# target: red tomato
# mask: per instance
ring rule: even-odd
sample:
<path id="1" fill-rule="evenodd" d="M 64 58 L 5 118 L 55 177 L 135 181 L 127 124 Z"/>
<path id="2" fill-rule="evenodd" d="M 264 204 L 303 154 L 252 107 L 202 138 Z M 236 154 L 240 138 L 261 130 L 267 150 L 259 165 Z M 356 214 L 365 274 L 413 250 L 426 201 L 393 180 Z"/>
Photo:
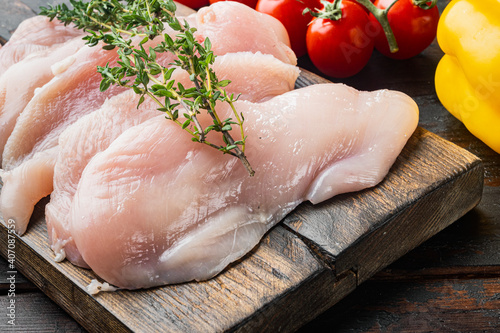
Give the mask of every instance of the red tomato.
<path id="1" fill-rule="evenodd" d="M 217 3 L 215 2 L 228 1 L 234 1 L 242 3 L 250 7 L 255 9 L 256 5 L 258 1 L 259 0 L 209 0 L 210 4 Z"/>
<path id="2" fill-rule="evenodd" d="M 374 46 L 374 42 L 372 36 L 372 27 L 367 12 L 359 5 L 349 1 L 343 1 L 341 5 L 342 13 L 342 17 L 337 21 L 326 19 L 316 18 L 309 26 L 306 37 L 307 49 L 310 58 L 313 63 L 322 73 L 332 77 L 342 78 L 351 76 L 359 72 L 368 62 L 372 54 Z"/>
<path id="3" fill-rule="evenodd" d="M 412 0 L 400 0 L 388 10 L 388 20 L 394 34 L 399 50 L 395 53 L 390 52 L 389 45 L 380 25 L 374 16 L 370 14 L 370 18 L 381 31 L 375 38 L 375 48 L 383 54 L 394 59 L 407 59 L 417 55 L 427 48 L 432 42 L 436 36 L 438 22 L 439 20 L 439 11 L 437 6 L 426 10 L 419 7 L 413 4 Z M 386 9 L 394 0 L 378 0 L 373 3 L 379 8 Z"/>
<path id="4" fill-rule="evenodd" d="M 209 4 L 209 0 L 176 0 L 176 2 L 177 2 L 193 9 L 198 9 L 204 6 L 208 6 Z"/>
<path id="5" fill-rule="evenodd" d="M 257 11 L 271 15 L 280 21 L 285 27 L 289 36 L 292 50 L 293 50 L 298 58 L 299 57 L 307 53 L 306 43 L 306 35 L 308 24 L 313 18 L 309 13 L 301 15 L 305 8 L 313 9 L 322 7 L 320 0 L 304 0 L 300 1 L 296 0 L 259 0 L 256 7 Z"/>

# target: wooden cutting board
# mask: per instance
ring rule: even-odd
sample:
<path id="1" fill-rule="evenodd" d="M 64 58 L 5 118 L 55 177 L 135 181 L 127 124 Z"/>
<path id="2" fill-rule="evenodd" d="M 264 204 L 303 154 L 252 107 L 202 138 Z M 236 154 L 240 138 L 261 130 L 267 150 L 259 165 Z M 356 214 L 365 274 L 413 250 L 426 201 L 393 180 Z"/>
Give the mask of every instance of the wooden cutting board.
<path id="1" fill-rule="evenodd" d="M 268 233 L 254 250 L 215 278 L 205 282 L 183 284 L 140 291 L 122 291 L 89 295 L 84 288 L 96 277 L 91 271 L 78 268 L 68 262 L 56 263 L 48 244 L 44 215 L 45 199 L 37 205 L 27 232 L 16 240 L 16 268 L 90 331 L 185 332 L 235 331 L 282 332 L 293 331 L 334 304 L 371 276 L 456 220 L 476 205 L 481 198 L 483 179 L 483 165 L 474 155 L 418 127 L 387 176 L 378 186 L 360 192 L 338 196 L 320 205 L 303 204 Z M 303 72 L 297 84 L 301 86 L 325 81 L 309 72 Z M 7 228 L 2 224 L 0 246 L 2 256 L 7 257 Z"/>
<path id="2" fill-rule="evenodd" d="M 419 127 L 405 147 L 387 176 L 378 186 L 360 192 L 338 196 L 320 205 L 302 204 L 264 237 L 259 245 L 243 258 L 209 281 L 176 285 L 137 291 L 121 291 L 91 295 L 84 289 L 96 276 L 90 271 L 78 268 L 67 262 L 55 263 L 53 254 L 49 247 L 44 216 L 45 199 L 37 205 L 26 234 L 16 238 L 15 249 L 16 269 L 27 277 L 87 329 L 96 332 L 120 331 L 151 332 L 210 332 L 215 331 L 288 332 L 293 331 L 337 302 L 374 274 L 453 222 L 477 205 L 481 197 L 483 182 L 483 165 L 477 157 Z M 304 70 L 295 86 L 299 87 L 327 81 Z M 0 216 L 0 253 L 7 258 L 8 243 L 5 223 Z"/>

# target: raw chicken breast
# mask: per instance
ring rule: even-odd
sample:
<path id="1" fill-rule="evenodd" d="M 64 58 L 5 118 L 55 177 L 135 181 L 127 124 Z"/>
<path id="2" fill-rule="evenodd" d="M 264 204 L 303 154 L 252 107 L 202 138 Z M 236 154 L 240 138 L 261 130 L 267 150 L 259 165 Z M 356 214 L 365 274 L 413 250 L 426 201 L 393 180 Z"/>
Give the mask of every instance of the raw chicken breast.
<path id="1" fill-rule="evenodd" d="M 12 65 L 20 61 L 26 57 L 35 53 L 52 47 L 78 36 L 82 36 L 82 32 L 76 29 L 72 26 L 67 26 L 55 20 L 51 22 L 48 17 L 36 16 L 25 20 L 20 24 L 6 45 L 0 49 L 0 76 Z"/>
<path id="2" fill-rule="evenodd" d="M 58 137 L 65 128 L 82 116 L 95 110 L 100 107 L 106 98 L 125 90 L 120 87 L 112 87 L 104 93 L 99 92 L 100 76 L 96 71 L 96 65 L 104 66 L 108 61 L 112 61 L 116 55 L 114 51 L 105 51 L 98 47 L 93 48 L 83 47 L 75 54 L 66 58 L 57 64 L 57 75 L 50 81 L 37 91 L 17 120 L 16 124 L 4 148 L 2 166 L 4 171 L 0 175 L 4 184 L 1 192 L 10 193 L 8 199 L 5 194 L 0 197 L 0 208 L 5 220 L 12 219 L 16 222 L 16 230 L 20 235 L 25 230 L 35 203 L 51 192 L 53 187 L 51 172 L 43 172 L 48 176 L 38 180 L 39 172 L 35 170 L 38 165 L 44 168 L 54 167 L 56 154 L 46 156 L 43 152 L 57 147 Z M 26 164 L 30 167 L 31 172 L 22 172 Z M 30 194 L 29 198 L 23 194 L 29 190 Z M 43 156 L 42 162 L 36 160 Z M 6 204 L 5 200 L 9 200 L 10 204 Z M 19 213 L 23 207 L 23 214 Z"/>
<path id="3" fill-rule="evenodd" d="M 3 168 L 10 169 L 18 165 L 37 151 L 52 147 L 56 144 L 58 136 L 65 127 L 82 115 L 82 108 L 84 113 L 101 105 L 106 95 L 99 92 L 97 88 L 100 75 L 95 73 L 95 67 L 115 58 L 115 51 L 104 52 L 97 47 L 80 50 L 76 56 L 66 60 L 67 66 L 71 69 L 57 76 L 40 90 L 30 102 L 18 121 L 15 128 L 4 149 L 3 160 Z M 286 53 L 289 48 L 282 40 L 283 30 L 277 35 L 278 27 L 285 28 L 277 24 L 276 20 L 261 14 L 244 5 L 228 2 L 214 4 L 196 15 L 197 21 L 198 36 L 203 39 L 210 36 L 215 54 L 220 55 L 232 52 L 244 51 L 259 52 L 273 55 L 277 58 L 286 60 L 290 63 L 290 57 L 295 55 Z M 237 32 L 245 30 L 246 34 L 244 39 L 234 37 Z M 247 26 L 257 27 L 249 33 Z M 294 58 L 292 64 L 297 63 Z"/>
<path id="4" fill-rule="evenodd" d="M 109 90 L 103 93 L 99 91 L 101 76 L 96 70 L 97 66 L 103 66 L 108 62 L 112 62 L 116 57 L 116 51 L 104 51 L 99 47 L 83 47 L 73 55 L 66 58 L 59 63 L 58 74 L 50 81 L 38 90 L 19 117 L 13 131 L 8 139 L 4 149 L 2 167 L 7 170 L 12 169 L 31 157 L 36 153 L 56 146 L 59 134 L 69 125 L 85 114 L 93 111 L 100 107 L 106 98 L 124 90 L 125 88 L 112 86 Z"/>
<path id="5" fill-rule="evenodd" d="M 71 209 L 70 232 L 85 262 L 104 280 L 119 287 L 133 289 L 194 280 L 203 280 L 214 276 L 230 263 L 241 257 L 257 244 L 265 232 L 303 201 L 321 202 L 337 194 L 374 186 L 382 180 L 416 127 L 418 120 L 418 108 L 414 101 L 404 94 L 390 91 L 360 92 L 343 85 L 327 84 L 311 86 L 286 93 L 262 103 L 236 102 L 236 109 L 244 114 L 248 141 L 246 154 L 256 172 L 254 177 L 250 177 L 240 161 L 201 144 L 193 143 L 185 132 L 160 116 L 128 129 L 105 150 L 94 156 L 84 170 Z M 221 107 L 222 117 L 229 115 L 228 107 Z M 210 123 L 208 116 L 200 121 Z"/>
<path id="6" fill-rule="evenodd" d="M 103 52 L 98 46 L 93 48 L 83 48 L 73 56 L 67 58 L 62 62 L 69 68 L 55 77 L 38 91 L 18 118 L 16 125 L 4 148 L 2 167 L 7 171 L 11 170 L 32 158 L 39 152 L 56 146 L 58 138 L 62 131 L 79 118 L 88 113 L 94 111 L 101 106 L 105 98 L 116 94 L 120 89 L 113 87 L 105 93 L 99 92 L 100 75 L 95 72 L 96 65 L 103 66 L 106 62 L 115 60 L 116 55 L 114 51 Z M 205 19 L 200 21 L 197 27 L 201 31 L 207 31 L 207 36 L 197 35 L 202 39 L 210 35 L 213 45 L 217 45 L 213 52 L 218 55 L 242 50 L 246 51 L 285 54 L 289 47 L 280 40 L 284 37 L 276 36 L 277 22 L 266 18 L 244 5 L 239 6 L 231 3 L 217 4 L 216 16 L 211 15 L 212 19 Z M 19 224 L 18 230 L 23 230 L 27 221 L 22 221 L 3 208 L 0 201 L 0 208 L 5 217 L 13 219 Z M 47 178 L 46 182 L 32 182 L 40 186 L 45 185 L 38 190 L 41 199 L 47 191 L 52 188 L 52 180 Z M 234 32 L 242 29 L 246 29 L 247 34 L 245 39 L 236 40 L 228 37 Z M 217 24 L 224 24 L 226 36 L 222 35 L 212 35 Z M 14 181 L 11 177 L 11 182 L 20 186 L 32 186 L 28 178 L 23 182 Z M 249 22 L 254 22 L 252 31 L 240 25 Z M 168 58 L 159 60 L 169 64 L 174 58 Z M 24 205 L 22 195 L 15 200 L 20 200 L 20 204 Z M 225 6 L 232 10 L 219 10 Z M 4 181 L 4 188 L 10 185 Z M 236 9 L 240 9 L 240 13 L 236 15 Z M 248 16 L 248 19 L 243 20 L 243 15 Z M 32 192 L 37 192 L 37 188 L 32 188 Z M 205 28 L 207 24 L 211 29 Z M 13 189 L 8 191 L 16 193 Z M 291 60 L 288 54 L 287 59 Z"/>
<path id="7" fill-rule="evenodd" d="M 197 31 L 195 35 L 201 43 L 207 36 L 212 44 L 212 50 L 217 54 L 232 52 L 239 52 L 246 51 L 255 52 L 259 51 L 266 54 L 270 54 L 282 61 L 289 64 L 296 65 L 297 59 L 293 51 L 291 50 L 288 35 L 285 28 L 278 20 L 271 16 L 258 12 L 247 6 L 237 2 L 227 2 L 217 2 L 208 7 L 203 7 L 195 14 Z M 225 49 L 230 46 L 230 50 Z"/>
<path id="8" fill-rule="evenodd" d="M 58 150 L 57 146 L 50 149 L 36 153 L 34 158 L 25 161 L 20 165 L 12 170 L 8 171 L 0 169 L 0 177 L 5 184 L 2 188 L 0 195 L 0 206 L 4 220 L 6 221 L 11 219 L 15 221 L 15 230 L 17 234 L 22 235 L 26 230 L 30 218 L 37 202 L 42 198 L 50 194 L 53 188 L 51 179 L 53 179 L 54 165 Z"/>
<path id="9" fill-rule="evenodd" d="M 148 99 L 137 109 L 138 97 L 131 89 L 107 100 L 100 109 L 83 117 L 66 129 L 59 137 L 59 153 L 55 161 L 54 176 L 54 190 L 51 195 L 50 201 L 46 206 L 46 219 L 49 238 L 52 248 L 56 255 L 56 261 L 60 261 L 67 257 L 74 264 L 84 267 L 88 267 L 77 250 L 68 229 L 68 220 L 69 210 L 82 172 L 90 159 L 97 153 L 108 147 L 110 143 L 124 131 L 129 128 L 161 114 L 152 100 Z"/>
<path id="10" fill-rule="evenodd" d="M 36 56 L 30 56 L 11 66 L 0 78 L 0 156 L 2 156 L 4 147 L 14 127 L 17 118 L 24 109 L 35 93 L 35 89 L 41 87 L 53 78 L 58 67 L 53 65 L 71 55 L 76 53 L 79 49 L 83 47 L 85 42 L 79 36 L 66 42 L 36 53 Z"/>
<path id="11" fill-rule="evenodd" d="M 231 84 L 226 89 L 227 93 L 241 94 L 240 99 L 255 102 L 260 102 L 289 91 L 293 89 L 300 72 L 298 67 L 283 62 L 268 54 L 245 52 L 235 52 L 216 57 L 213 68 L 219 80 L 230 80 Z M 181 83 L 186 87 L 192 87 L 193 85 L 189 78 L 189 74 L 185 71 L 177 68 L 172 74 L 172 78 Z"/>
<path id="12" fill-rule="evenodd" d="M 54 190 L 49 203 L 46 207 L 46 218 L 49 236 L 57 261 L 63 260 L 66 256 L 71 262 L 80 266 L 86 266 L 75 246 L 68 229 L 69 211 L 82 171 L 92 157 L 97 153 L 107 148 L 111 142 L 126 129 L 160 114 L 156 109 L 157 105 L 148 99 L 137 109 L 138 96 L 132 91 L 128 91 L 110 99 L 98 110 L 82 118 L 64 131 L 59 138 L 60 151 L 55 165 Z M 228 94 L 241 92 L 240 100 L 259 102 L 292 90 L 300 70 L 295 66 L 286 64 L 269 55 L 258 53 L 242 52 L 232 53 L 217 57 L 213 67 L 220 80 L 228 79 L 232 81 L 226 88 Z M 177 68 L 171 78 L 181 83 L 186 87 L 192 85 L 186 72 Z"/>

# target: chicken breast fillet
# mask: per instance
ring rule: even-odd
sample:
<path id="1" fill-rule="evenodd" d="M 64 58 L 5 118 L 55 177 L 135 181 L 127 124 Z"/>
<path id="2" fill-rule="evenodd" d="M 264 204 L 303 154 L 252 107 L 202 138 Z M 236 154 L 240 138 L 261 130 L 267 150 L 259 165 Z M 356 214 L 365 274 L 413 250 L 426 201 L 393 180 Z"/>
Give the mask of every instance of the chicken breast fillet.
<path id="1" fill-rule="evenodd" d="M 139 96 L 130 90 L 112 98 L 104 103 L 100 109 L 82 118 L 65 130 L 59 138 L 60 151 L 56 161 L 54 175 L 54 188 L 49 202 L 46 207 L 46 219 L 51 246 L 56 255 L 56 261 L 60 261 L 66 257 L 76 265 L 86 267 L 85 263 L 78 251 L 68 230 L 69 210 L 82 172 L 90 159 L 97 153 L 107 148 L 112 141 L 128 128 L 139 124 L 160 114 L 155 108 L 159 107 L 149 98 L 137 109 L 137 104 Z M 226 87 L 226 92 L 236 94 L 241 93 L 240 100 L 259 102 L 292 90 L 300 70 L 295 66 L 283 63 L 272 56 L 259 53 L 239 52 L 224 55 L 216 58 L 213 68 L 220 80 L 231 79 L 231 84 Z M 192 85 L 188 74 L 184 70 L 176 69 L 171 77 L 187 87 Z"/>
<path id="2" fill-rule="evenodd" d="M 267 231 L 304 200 L 320 203 L 340 193 L 360 190 L 375 185 L 383 179 L 418 124 L 418 108 L 414 101 L 404 94 L 391 91 L 360 92 L 344 85 L 327 84 L 311 86 L 286 93 L 262 103 L 237 102 L 236 109 L 245 115 L 246 133 L 248 137 L 246 154 L 256 173 L 251 178 L 240 161 L 201 144 L 193 143 L 185 132 L 161 116 L 146 121 L 125 131 L 104 151 L 95 155 L 83 171 L 71 208 L 69 230 L 85 262 L 104 280 L 121 288 L 134 289 L 211 278 L 253 248 Z M 221 107 L 222 118 L 231 114 L 227 108 Z M 200 120 L 205 124 L 211 123 L 208 118 Z"/>
<path id="3" fill-rule="evenodd" d="M 76 53 L 80 49 L 84 46 L 84 42 L 81 37 L 76 37 L 66 42 L 38 52 L 35 55 L 28 57 L 9 67 L 0 78 L 0 125 L 0 156 L 2 156 L 5 145 L 14 127 L 18 117 L 35 94 L 36 89 L 42 87 L 54 77 L 58 72 L 59 67 L 57 63 Z"/>
<path id="4" fill-rule="evenodd" d="M 22 21 L 9 40 L 0 50 L 0 76 L 12 65 L 29 56 L 36 56 L 37 52 L 49 49 L 78 36 L 82 36 L 82 32 L 74 28 L 72 25 L 66 26 L 56 20 L 50 21 L 48 17 L 36 16 Z"/>
<path id="5" fill-rule="evenodd" d="M 57 146 L 59 135 L 70 125 L 83 116 L 98 109 L 106 98 L 124 90 L 112 87 L 103 94 L 99 90 L 100 75 L 96 71 L 96 65 L 104 66 L 107 61 L 116 61 L 115 51 L 102 51 L 99 47 L 91 48 L 86 47 L 62 61 L 67 68 L 42 87 L 32 99 L 18 118 L 15 126 L 4 148 L 2 165 L 4 177 L 8 172 L 17 173 L 12 170 L 39 155 L 38 153 Z M 268 18 L 244 5 L 232 3 L 224 3 L 215 5 L 214 14 L 206 16 L 199 12 L 190 19 L 195 20 L 199 31 L 197 38 L 204 39 L 210 36 L 215 54 L 220 55 L 233 52 L 247 51 L 255 53 L 260 52 L 275 55 L 295 64 L 296 60 L 290 50 L 288 43 L 283 37 L 284 29 L 277 20 Z M 5 188 L 12 184 L 19 186 L 29 186 L 33 196 L 38 192 L 40 199 L 52 191 L 52 178 L 40 183 L 29 179 L 29 171 L 23 182 L 16 180 L 14 176 L 7 177 L 8 181 L 3 180 Z M 25 218 L 31 212 L 26 212 L 23 217 L 13 215 L 11 211 L 4 208 L 0 200 L 0 208 L 5 218 L 16 220 L 16 230 L 20 232 L 25 230 L 28 222 Z M 40 171 L 35 169 L 38 165 L 48 169 L 56 163 L 39 162 L 33 161 L 27 164 L 35 175 Z M 246 39 L 234 40 L 231 36 L 235 31 L 247 30 Z M 18 201 L 21 207 L 28 207 L 27 202 L 23 202 L 23 195 L 10 199 L 11 203 Z M 255 28 L 249 34 L 247 26 L 242 26 L 242 17 L 246 17 L 244 22 Z M 168 64 L 174 59 L 169 56 L 158 61 Z M 24 189 L 9 189 L 10 193 L 23 193 Z M 218 30 L 214 28 L 223 24 L 225 29 Z M 45 170 L 44 174 L 50 174 L 49 170 Z M 39 188 L 33 188 L 34 183 Z"/>
<path id="6" fill-rule="evenodd" d="M 207 7 L 202 8 L 187 21 L 192 22 L 197 28 L 195 35 L 201 44 L 206 38 L 210 39 L 214 53 L 219 54 L 231 44 L 231 52 L 242 52 L 246 51 L 255 52 L 259 51 L 266 54 L 270 54 L 282 61 L 289 64 L 296 65 L 297 61 L 296 56 L 290 47 L 290 41 L 286 30 L 280 21 L 269 15 L 258 12 L 250 7 L 238 2 L 217 2 Z"/>

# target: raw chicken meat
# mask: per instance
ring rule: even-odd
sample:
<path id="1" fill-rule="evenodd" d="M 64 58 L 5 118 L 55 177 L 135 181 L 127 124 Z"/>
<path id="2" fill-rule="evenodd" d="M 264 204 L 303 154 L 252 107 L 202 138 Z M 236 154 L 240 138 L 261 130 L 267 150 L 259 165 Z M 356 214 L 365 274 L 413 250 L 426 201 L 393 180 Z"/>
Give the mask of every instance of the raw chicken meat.
<path id="1" fill-rule="evenodd" d="M 270 54 L 282 61 L 293 65 L 297 65 L 297 59 L 290 47 L 290 42 L 286 30 L 282 24 L 272 16 L 260 13 L 245 5 L 237 2 L 216 2 L 210 6 L 201 8 L 194 16 L 196 20 L 194 24 L 198 29 L 195 34 L 199 42 L 203 42 L 205 38 L 209 38 L 212 44 L 212 50 L 217 54 L 246 51 L 255 52 L 259 51 L 266 54 Z M 228 45 L 231 45 L 231 51 L 227 50 Z M 261 28 L 266 26 L 266 30 Z"/>
<path id="2" fill-rule="evenodd" d="M 5 220 L 14 219 L 19 235 L 25 231 L 35 203 L 54 189 L 46 211 L 49 235 L 57 261 L 66 257 L 75 264 L 93 269 L 101 278 L 121 288 L 135 289 L 210 278 L 252 249 L 266 232 L 303 201 L 318 203 L 338 194 L 374 186 L 382 180 L 418 123 L 418 107 L 407 95 L 391 91 L 360 92 L 343 85 L 329 84 L 312 86 L 289 92 L 298 73 L 285 29 L 277 20 L 237 3 L 223 2 L 204 8 L 187 19 L 198 28 L 196 38 L 200 41 L 210 38 L 215 53 L 221 55 L 214 66 L 219 77 L 233 79 L 231 88 L 257 103 L 241 100 L 235 103 L 237 110 L 245 115 L 245 133 L 248 137 L 246 153 L 257 175 L 250 177 L 238 159 L 192 141 L 184 131 L 158 113 L 154 104 L 148 100 L 136 110 L 137 96 L 132 92 L 113 87 L 105 94 L 98 92 L 100 77 L 94 67 L 116 59 L 116 53 L 85 47 L 56 64 L 54 70 L 57 75 L 37 91 L 22 113 L 5 147 L 0 175 L 4 184 L 0 198 L 0 207 Z M 189 83 L 184 72 L 177 69 L 173 76 L 179 81 Z M 218 105 L 222 118 L 233 116 L 227 106 Z M 211 123 L 209 116 L 203 114 L 199 119 L 205 127 Z M 266 74 L 260 76 L 252 65 Z M 219 138 L 209 137 L 210 141 L 218 143 Z M 229 53 L 249 51 L 238 55 Z"/>
<path id="3" fill-rule="evenodd" d="M 298 67 L 283 62 L 269 54 L 246 52 L 237 52 L 235 53 L 229 53 L 216 57 L 213 68 L 219 80 L 230 80 L 231 84 L 226 89 L 227 93 L 241 94 L 240 99 L 255 102 L 261 102 L 294 89 L 295 82 L 301 72 Z M 192 87 L 193 83 L 190 80 L 187 72 L 178 68 L 172 73 L 172 78 L 181 83 L 186 87 Z"/>
<path id="4" fill-rule="evenodd" d="M 246 154 L 257 174 L 251 178 L 239 160 L 203 145 L 192 142 L 185 132 L 161 116 L 150 119 L 125 131 L 105 150 L 94 156 L 83 171 L 71 208 L 69 230 L 84 260 L 101 278 L 118 287 L 132 289 L 211 278 L 253 248 L 267 231 L 305 199 L 317 204 L 339 193 L 355 191 L 376 185 L 383 179 L 418 123 L 418 108 L 414 101 L 404 94 L 391 91 L 360 92 L 338 83 L 305 87 L 273 98 L 264 103 L 236 102 L 237 110 L 245 115 L 248 140 Z M 228 107 L 220 107 L 221 116 L 230 114 Z M 205 124 L 210 123 L 208 116 L 200 121 Z"/>
<path id="5" fill-rule="evenodd" d="M 83 169 L 94 155 L 108 147 L 111 142 L 125 130 L 159 114 L 153 101 L 148 99 L 137 109 L 138 96 L 132 91 L 128 91 L 110 99 L 98 110 L 84 117 L 66 129 L 59 137 L 59 143 L 60 151 L 55 165 L 54 190 L 49 203 L 46 207 L 46 218 L 49 236 L 57 261 L 67 258 L 73 263 L 80 266 L 86 266 L 74 244 L 68 230 L 69 210 Z M 295 66 L 286 64 L 269 55 L 258 53 L 243 52 L 231 53 L 217 57 L 213 67 L 220 80 L 231 79 L 231 83 L 226 90 L 229 94 L 241 92 L 240 100 L 259 102 L 292 90 L 300 70 Z M 171 78 L 181 83 L 186 87 L 191 86 L 187 72 L 176 68 Z"/>
<path id="6" fill-rule="evenodd" d="M 104 52 L 96 47 L 94 48 L 83 48 L 74 57 L 64 60 L 70 69 L 56 76 L 53 80 L 43 87 L 37 95 L 31 100 L 26 109 L 19 118 L 18 123 L 7 143 L 3 157 L 3 168 L 8 170 L 18 165 L 37 151 L 52 147 L 61 131 L 81 115 L 82 103 L 87 111 L 93 107 L 101 105 L 106 95 L 99 92 L 96 88 L 101 76 L 95 73 L 95 67 L 115 58 L 115 52 Z M 215 54 L 220 55 L 228 53 L 243 51 L 258 52 L 275 55 L 279 60 L 281 55 L 286 54 L 289 47 L 281 41 L 284 28 L 277 36 L 278 25 L 276 20 L 261 14 L 244 5 L 236 3 L 217 3 L 196 14 L 198 34 L 202 38 L 210 37 Z M 242 30 L 246 32 L 245 39 L 234 39 L 233 35 Z M 243 23 L 260 27 L 249 34 L 246 26 L 242 26 Z M 293 64 L 297 63 L 295 59 L 290 60 L 293 52 L 284 59 Z M 224 34 L 220 33 L 221 29 L 215 29 L 218 25 L 223 25 Z M 82 97 L 74 96 L 76 92 Z M 35 118 L 44 121 L 34 121 Z M 74 105 L 81 106 L 74 109 Z"/>
<path id="7" fill-rule="evenodd" d="M 13 170 L 9 171 L 0 170 L 0 177 L 5 184 L 2 188 L 0 195 L 0 206 L 4 220 L 14 219 L 15 223 L 15 230 L 17 234 L 22 235 L 26 230 L 30 218 L 33 212 L 34 207 L 40 199 L 50 194 L 53 188 L 52 181 L 55 161 L 58 151 L 58 146 L 36 153 L 33 159 L 27 160 Z"/>
<path id="8" fill-rule="evenodd" d="M 34 157 L 37 153 L 57 146 L 58 138 L 62 131 L 82 116 L 98 109 L 107 98 L 122 90 L 114 87 L 104 93 L 99 92 L 100 75 L 95 72 L 96 65 L 104 66 L 106 62 L 115 60 L 117 54 L 113 51 L 103 51 L 98 47 L 90 48 L 84 47 L 75 54 L 62 61 L 63 65 L 60 73 L 38 91 L 18 118 L 15 126 L 4 148 L 2 165 L 4 175 Z M 283 42 L 282 32 L 276 37 L 277 25 L 276 20 L 265 18 L 259 13 L 241 4 L 226 3 L 217 5 L 216 14 L 207 14 L 209 18 L 199 19 L 200 13 L 196 16 L 199 31 L 207 31 L 208 36 L 198 35 L 202 39 L 209 36 L 214 46 L 214 53 L 218 55 L 240 51 L 263 52 L 285 56 L 288 62 L 296 62 L 295 58 L 288 54 L 289 46 Z M 25 177 L 23 182 L 15 180 L 13 175 L 8 182 L 4 180 L 4 188 L 8 187 L 10 183 L 19 186 L 30 186 L 33 195 L 38 192 L 41 198 L 52 189 L 52 178 L 42 182 L 30 181 L 29 177 Z M 9 210 L 5 209 L 0 200 L 0 207 L 5 219 L 16 220 L 16 230 L 25 230 L 28 221 L 12 214 Z M 247 34 L 245 39 L 236 40 L 230 37 L 237 30 L 246 30 Z M 213 35 L 213 28 L 218 24 L 224 24 L 225 34 Z M 245 15 L 244 22 L 256 27 L 249 33 L 247 27 L 241 27 L 243 15 Z M 19 200 L 20 206 L 27 207 L 20 194 L 16 199 L 10 198 L 13 203 Z M 33 162 L 29 165 L 41 165 L 48 167 L 55 164 Z M 23 193 L 23 190 L 9 189 L 10 193 Z M 169 63 L 174 59 L 166 57 L 162 63 Z M 31 184 L 35 184 L 41 188 L 35 188 Z M 227 10 L 218 10 L 227 6 Z M 205 24 L 212 28 L 204 28 Z"/>
<path id="9" fill-rule="evenodd" d="M 78 36 L 82 36 L 82 32 L 76 29 L 72 26 L 66 26 L 56 20 L 50 22 L 47 17 L 35 16 L 34 17 L 24 20 L 18 27 L 11 37 L 8 43 L 0 49 L 0 76 L 12 65 L 20 61 L 30 55 L 35 57 L 37 52 L 51 48 L 68 40 Z"/>
<path id="10" fill-rule="evenodd" d="M 124 90 L 125 88 L 112 86 L 109 90 L 103 93 L 99 91 L 101 76 L 96 70 L 97 66 L 104 66 L 107 62 L 111 62 L 116 59 L 116 51 L 105 51 L 98 47 L 83 47 L 74 54 L 66 58 L 59 63 L 58 74 L 46 84 L 39 89 L 18 118 L 17 122 L 4 148 L 2 167 L 6 170 L 10 170 L 19 165 L 24 161 L 30 158 L 36 153 L 56 146 L 59 134 L 69 125 L 85 114 L 93 111 L 100 107 L 106 98 Z"/>
<path id="11" fill-rule="evenodd" d="M 73 263 L 79 266 L 87 267 L 76 248 L 69 233 L 67 224 L 69 211 L 82 171 L 88 162 L 96 153 L 105 149 L 117 137 L 125 130 L 144 121 L 160 114 L 151 100 L 148 99 L 137 109 L 138 96 L 131 89 L 123 93 L 113 97 L 104 103 L 100 109 L 83 117 L 64 131 L 59 138 L 59 153 L 55 161 L 54 180 L 54 190 L 51 195 L 50 201 L 46 206 L 46 218 L 48 233 L 52 248 L 56 255 L 56 261 L 61 261 L 66 257 Z"/>
<path id="12" fill-rule="evenodd" d="M 3 150 L 8 138 L 13 130 L 16 120 L 20 114 L 34 95 L 35 89 L 41 87 L 49 81 L 57 74 L 58 66 L 53 65 L 78 51 L 85 43 L 79 36 L 66 42 L 42 51 L 37 52 L 35 56 L 28 57 L 8 68 L 0 78 L 0 156 L 2 156 Z"/>
<path id="13" fill-rule="evenodd" d="M 46 177 L 40 180 L 38 174 L 52 175 L 57 154 L 42 154 L 48 150 L 53 151 L 57 149 L 58 136 L 69 125 L 82 116 L 95 110 L 100 107 L 106 98 L 125 90 L 120 87 L 112 87 L 104 93 L 99 92 L 100 76 L 96 71 L 96 65 L 104 66 L 108 61 L 112 61 L 116 55 L 114 51 L 104 51 L 98 47 L 94 48 L 83 47 L 75 54 L 66 58 L 59 63 L 56 76 L 36 92 L 34 96 L 18 118 L 14 129 L 8 139 L 3 152 L 3 170 L 0 176 L 4 184 L 0 201 L 0 206 L 4 219 L 13 219 L 16 223 L 16 231 L 20 234 L 24 233 L 35 203 L 52 191 L 52 177 Z M 23 194 L 30 191 L 30 198 Z M 31 172 L 22 172 L 28 167 Z M 44 171 L 35 170 L 42 167 Z M 9 198 L 3 193 L 9 193 Z M 6 199 L 11 203 L 6 205 Z M 23 214 L 20 214 L 22 206 Z"/>

